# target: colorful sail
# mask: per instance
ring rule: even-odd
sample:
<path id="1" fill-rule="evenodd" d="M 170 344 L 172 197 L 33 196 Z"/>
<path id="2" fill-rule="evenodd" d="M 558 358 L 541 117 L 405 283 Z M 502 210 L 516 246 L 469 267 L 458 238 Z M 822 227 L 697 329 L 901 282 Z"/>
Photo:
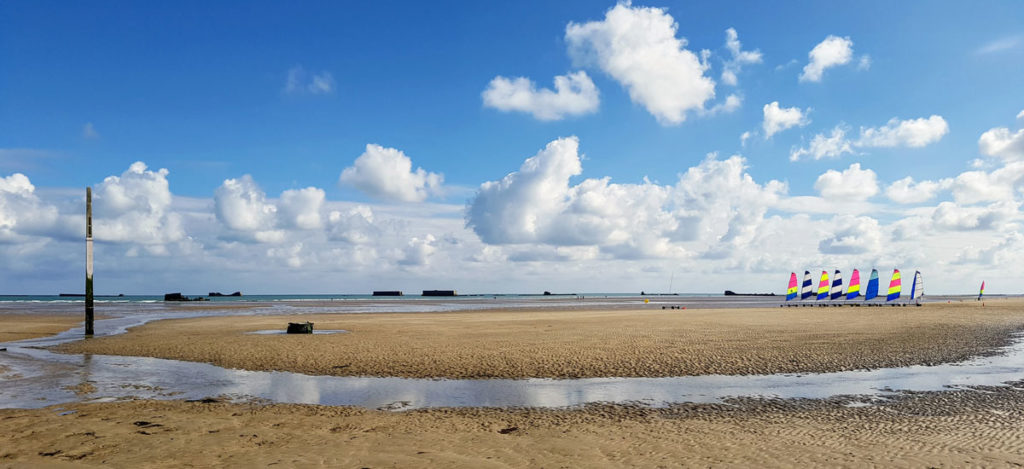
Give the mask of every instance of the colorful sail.
<path id="1" fill-rule="evenodd" d="M 821 275 L 816 300 L 822 300 L 827 299 L 829 295 L 829 279 L 827 271 L 822 271 Z"/>
<path id="2" fill-rule="evenodd" d="M 834 277 L 830 294 L 830 299 L 835 300 L 843 295 L 842 286 L 843 285 L 841 273 L 839 270 L 835 270 Z"/>
<path id="3" fill-rule="evenodd" d="M 813 280 L 810 272 L 805 270 L 801 291 L 800 299 L 804 300 L 810 297 L 814 294 L 813 285 Z"/>
<path id="4" fill-rule="evenodd" d="M 872 269 L 871 275 L 870 275 L 865 294 L 865 301 L 870 300 L 877 297 L 879 288 L 879 277 L 877 269 Z"/>
<path id="5" fill-rule="evenodd" d="M 786 301 L 791 301 L 797 297 L 798 286 L 796 273 L 791 273 L 786 296 Z"/>
<path id="6" fill-rule="evenodd" d="M 850 283 L 848 287 L 847 292 L 846 299 L 849 300 L 856 298 L 860 295 L 860 280 L 859 271 L 856 269 L 854 269 L 851 276 Z"/>
<path id="7" fill-rule="evenodd" d="M 981 300 L 984 293 L 985 286 L 985 282 L 983 281 L 980 288 L 979 295 L 977 300 L 979 301 Z"/>
<path id="8" fill-rule="evenodd" d="M 915 273 L 910 296 L 910 300 L 917 300 L 923 296 L 923 280 L 920 271 L 915 271 Z"/>
<path id="9" fill-rule="evenodd" d="M 898 269 L 894 269 L 889 286 L 888 293 L 886 299 L 887 302 L 892 301 L 899 298 L 901 291 L 901 275 Z"/>

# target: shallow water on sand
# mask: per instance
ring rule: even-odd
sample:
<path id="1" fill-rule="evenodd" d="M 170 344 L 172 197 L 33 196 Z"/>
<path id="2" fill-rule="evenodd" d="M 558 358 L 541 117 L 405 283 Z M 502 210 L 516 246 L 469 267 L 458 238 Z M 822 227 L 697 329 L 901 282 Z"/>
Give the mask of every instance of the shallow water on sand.
<path id="1" fill-rule="evenodd" d="M 390 409 L 435 407 L 564 407 L 597 402 L 645 404 L 655 406 L 692 402 L 716 402 L 732 397 L 823 398 L 839 395 L 863 395 L 883 398 L 899 391 L 933 391 L 966 386 L 999 385 L 1024 378 L 1024 336 L 995 355 L 952 364 L 831 373 L 736 376 L 715 375 L 667 378 L 517 379 L 462 380 L 312 376 L 294 373 L 233 370 L 207 364 L 141 357 L 57 354 L 39 348 L 79 339 L 83 331 L 79 328 L 52 337 L 2 344 L 9 350 L 0 353 L 0 407 L 33 408 L 74 401 L 113 400 L 123 398 L 198 399 L 214 396 L 266 399 L 273 402 L 355 406 Z M 282 314 L 289 307 L 274 306 L 243 311 L 177 310 L 172 312 L 152 309 L 123 313 L 122 317 L 97 321 L 98 335 L 113 335 L 155 319 L 231 314 Z M 428 311 L 440 304 L 428 304 Z"/>

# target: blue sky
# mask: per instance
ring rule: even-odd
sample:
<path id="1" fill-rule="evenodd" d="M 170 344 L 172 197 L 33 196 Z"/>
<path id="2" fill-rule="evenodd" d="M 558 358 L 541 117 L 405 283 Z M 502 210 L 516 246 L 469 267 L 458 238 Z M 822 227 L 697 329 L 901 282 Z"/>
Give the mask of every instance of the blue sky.
<path id="1" fill-rule="evenodd" d="M 665 275 L 690 276 L 690 291 L 718 291 L 740 282 L 762 290 L 779 290 L 790 269 L 921 268 L 940 290 L 956 290 L 985 272 L 1010 268 L 1021 231 L 1019 163 L 1024 122 L 1024 9 L 1019 2 L 771 2 L 664 2 L 649 3 L 553 2 L 467 3 L 375 2 L 230 3 L 6 2 L 0 5 L 0 174 L 9 187 L 0 206 L 0 256 L 12 267 L 0 275 L 13 290 L 73 290 L 79 280 L 61 267 L 81 250 L 73 240 L 81 200 L 69 190 L 105 184 L 107 236 L 100 235 L 113 289 L 139 293 L 173 289 L 204 291 L 215 280 L 261 291 L 357 291 L 394 284 L 413 290 L 440 275 L 468 291 L 596 290 L 649 289 Z M 537 90 L 555 90 L 554 79 L 580 73 L 593 92 L 569 93 L 545 104 Z M 253 280 L 245 262 L 230 270 L 219 266 L 233 255 L 264 260 L 251 266 L 276 265 L 272 280 Z M 726 43 L 729 28 L 752 59 L 735 69 L 735 85 L 721 75 L 734 57 Z M 532 88 L 486 100 L 496 80 L 530 79 Z M 611 26 L 614 13 L 627 20 L 663 19 L 645 32 Z M 717 186 L 710 174 L 735 155 L 742 171 Z M 820 76 L 803 79 L 817 45 L 839 47 L 822 53 Z M 547 167 L 531 185 L 521 164 L 540 154 Z M 767 104 L 791 112 L 769 137 Z M 750 190 L 750 199 L 701 195 L 681 180 L 712 193 Z M 909 176 L 917 193 L 889 194 L 892 184 Z M 799 232 L 799 242 L 766 234 L 783 226 Z M 506 188 L 480 189 L 515 172 L 521 175 Z M 617 34 L 629 44 L 601 51 L 603 41 Z M 650 41 L 669 23 L 670 46 Z M 370 232 L 351 235 L 353 219 Z M 699 78 L 712 92 L 685 85 Z M 991 281 L 989 290 L 1020 291 Z M 836 136 L 832 150 L 814 144 Z M 138 202 L 113 203 L 118 193 Z M 179 279 L 196 268 L 208 274 Z M 557 169 L 579 163 L 580 171 Z M 705 212 L 723 210 L 721 220 Z"/>

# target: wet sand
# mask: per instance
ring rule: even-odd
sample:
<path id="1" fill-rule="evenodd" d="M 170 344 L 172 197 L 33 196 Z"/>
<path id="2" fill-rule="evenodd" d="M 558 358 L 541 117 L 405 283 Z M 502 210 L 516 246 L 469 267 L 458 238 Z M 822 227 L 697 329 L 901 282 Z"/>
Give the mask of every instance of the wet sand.
<path id="1" fill-rule="evenodd" d="M 58 349 L 64 352 L 143 356 L 203 362 L 236 369 L 291 371 L 317 375 L 470 378 L 501 378 L 660 377 L 717 374 L 758 374 L 839 371 L 953 362 L 981 355 L 1008 343 L 1013 333 L 1024 329 L 1024 300 L 1017 298 L 971 302 L 905 307 L 778 308 L 667 310 L 652 305 L 630 309 L 504 310 L 440 313 L 374 314 L 328 314 L 216 317 L 157 321 L 131 330 L 127 334 L 66 344 Z M 317 329 L 344 329 L 349 333 L 311 336 L 248 334 L 257 330 L 284 329 L 288 322 L 313 321 Z"/>
<path id="2" fill-rule="evenodd" d="M 1014 467 L 1024 463 L 1024 380 L 1009 386 L 900 394 L 886 401 L 853 396 L 814 400 L 733 399 L 721 404 L 687 404 L 665 408 L 597 404 L 568 409 L 437 408 L 397 412 L 359 408 L 285 404 L 130 400 L 106 403 L 72 403 L 40 409 L 0 409 L 0 467 L 57 466 L 171 467 L 192 466 L 494 467 L 759 466 Z M 737 373 L 762 373 L 794 366 L 829 370 L 951 361 L 989 352 L 1024 326 L 1024 301 L 1017 299 L 908 308 L 784 308 L 729 310 L 497 311 L 431 314 L 259 316 L 166 320 L 140 327 L 124 335 L 69 344 L 64 350 L 161 356 L 272 369 L 343 374 L 484 377 L 611 375 L 660 376 L 727 370 Z M 287 322 L 309 319 L 320 329 L 347 329 L 347 334 L 311 336 L 250 335 L 245 332 L 281 328 Z M 348 367 L 323 367 L 344 360 Z"/>
<path id="3" fill-rule="evenodd" d="M 134 401 L 100 404 L 73 404 L 33 410 L 0 409 L 0 433 L 6 436 L 0 452 L 0 466 L 47 465 L 111 465 L 115 467 L 253 466 L 428 467 L 660 467 L 730 465 L 749 467 L 835 466 L 938 467 L 1006 467 L 1024 465 L 1024 382 L 1014 387 L 908 394 L 869 407 L 855 407 L 858 398 L 837 398 L 817 401 L 739 400 L 717 405 L 682 405 L 664 409 L 595 405 L 573 410 L 503 409 L 438 409 L 397 412 L 340 407 L 212 403 L 171 401 Z"/>
<path id="4" fill-rule="evenodd" d="M 78 315 L 52 314 L 5 314 L 0 311 L 0 342 L 7 342 L 49 336 L 81 325 L 84 320 L 84 312 Z"/>

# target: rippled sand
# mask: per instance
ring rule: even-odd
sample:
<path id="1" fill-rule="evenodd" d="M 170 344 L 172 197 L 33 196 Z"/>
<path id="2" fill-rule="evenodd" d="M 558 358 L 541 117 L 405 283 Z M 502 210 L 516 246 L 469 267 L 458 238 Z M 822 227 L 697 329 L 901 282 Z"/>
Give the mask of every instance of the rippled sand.
<path id="1" fill-rule="evenodd" d="M 936 467 L 1007 467 L 1024 465 L 1024 388 L 1000 387 L 987 389 L 910 394 L 868 407 L 854 407 L 858 398 L 837 398 L 821 401 L 738 400 L 718 405 L 684 405 L 663 409 L 621 406 L 590 406 L 576 410 L 496 409 L 441 409 L 392 412 L 339 407 L 148 401 L 69 405 L 31 410 L 0 410 L 0 434 L 6 435 L 0 453 L 0 466 L 71 464 L 123 467 L 254 466 L 423 467 L 660 467 L 728 465 L 751 467 L 835 466 Z"/>
<path id="2" fill-rule="evenodd" d="M 788 372 L 821 372 L 953 362 L 976 356 L 1008 343 L 1013 332 L 1024 329 L 1024 301 L 1017 298 L 974 302 L 931 304 L 920 307 L 769 308 L 672 310 L 638 304 L 631 309 L 585 310 L 511 310 L 435 313 L 389 314 L 329 314 L 216 317 L 159 321 L 134 329 L 124 335 L 71 343 L 60 348 L 67 352 L 146 356 L 212 363 L 225 367 L 255 370 L 282 370 L 322 375 L 472 378 L 499 378 L 658 377 L 715 374 L 764 374 Z M 317 329 L 344 329 L 346 334 L 303 336 L 247 334 L 253 331 L 284 328 L 288 322 L 313 321 Z"/>

